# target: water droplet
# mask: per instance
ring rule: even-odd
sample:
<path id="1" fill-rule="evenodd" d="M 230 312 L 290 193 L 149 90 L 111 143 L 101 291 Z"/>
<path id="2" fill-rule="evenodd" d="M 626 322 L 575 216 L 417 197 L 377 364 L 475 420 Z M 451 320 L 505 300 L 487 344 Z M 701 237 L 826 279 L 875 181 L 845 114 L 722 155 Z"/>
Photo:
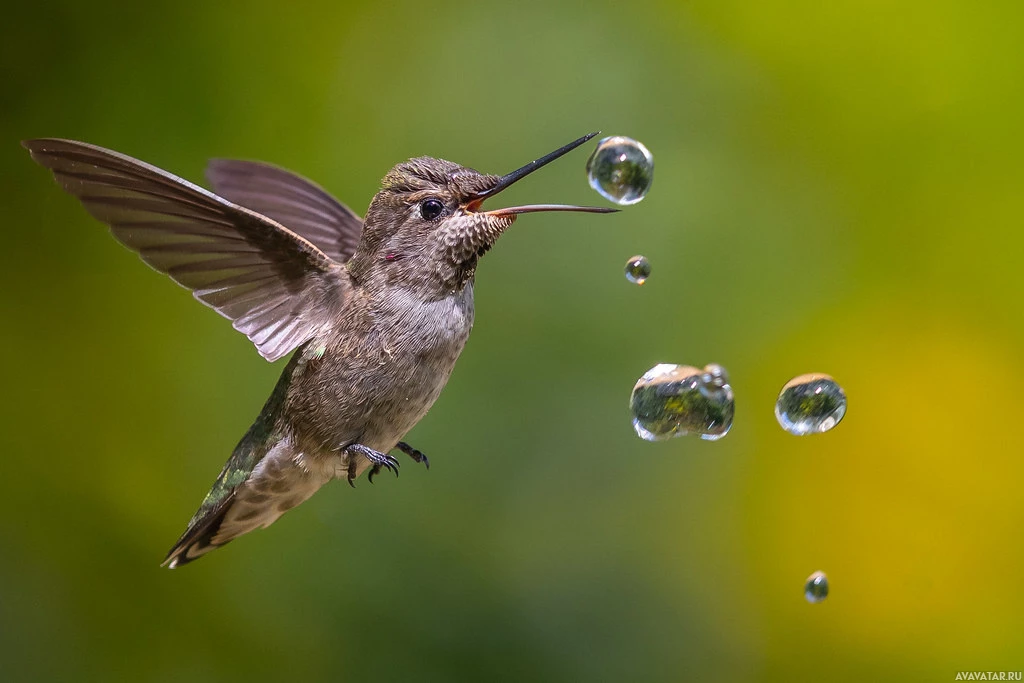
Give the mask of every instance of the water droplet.
<path id="1" fill-rule="evenodd" d="M 721 388 L 728 383 L 728 378 L 726 370 L 720 365 L 712 363 L 705 366 L 702 376 L 703 383 L 707 386 L 713 386 Z"/>
<path id="2" fill-rule="evenodd" d="M 651 267 L 646 257 L 639 255 L 630 258 L 625 267 L 625 271 L 626 277 L 629 281 L 638 285 L 642 285 L 651 274 Z"/>
<path id="3" fill-rule="evenodd" d="M 643 375 L 633 389 L 630 401 L 634 429 L 641 438 L 650 441 L 659 441 L 683 435 L 694 434 L 705 440 L 717 440 L 725 436 L 732 426 L 734 414 L 734 395 L 721 366 L 709 366 L 703 370 L 694 367 L 660 363 Z M 705 374 L 712 374 L 712 382 L 704 382 Z M 710 373 L 707 368 L 718 368 L 718 374 Z"/>
<path id="4" fill-rule="evenodd" d="M 826 574 L 821 571 L 816 571 L 807 578 L 805 585 L 805 597 L 811 604 L 822 602 L 828 596 L 829 588 L 828 580 Z"/>
<path id="5" fill-rule="evenodd" d="M 779 423 L 786 431 L 798 436 L 829 431 L 841 421 L 846 412 L 847 402 L 844 390 L 827 374 L 805 374 L 792 379 L 782 388 L 775 407 L 775 414 Z"/>
<path id="6" fill-rule="evenodd" d="M 594 152 L 588 160 L 586 169 L 590 185 L 605 198 L 620 205 L 630 205 L 641 201 L 649 190 L 653 181 L 654 164 L 652 155 L 642 143 L 627 137 L 615 136 L 602 139 Z"/>

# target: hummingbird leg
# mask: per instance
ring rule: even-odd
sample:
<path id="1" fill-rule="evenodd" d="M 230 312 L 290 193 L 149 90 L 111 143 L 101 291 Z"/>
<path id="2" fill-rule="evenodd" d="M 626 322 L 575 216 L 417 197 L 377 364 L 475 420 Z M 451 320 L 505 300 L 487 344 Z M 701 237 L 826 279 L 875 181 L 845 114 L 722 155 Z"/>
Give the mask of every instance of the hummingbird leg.
<path id="1" fill-rule="evenodd" d="M 427 457 L 424 453 L 404 442 L 399 442 L 396 446 L 396 448 L 413 459 L 416 463 L 423 463 L 428 470 L 429 468 L 429 461 Z"/>
<path id="2" fill-rule="evenodd" d="M 410 456 L 416 463 L 424 463 L 427 469 L 429 469 L 429 461 L 426 455 L 417 449 L 404 442 L 399 442 L 396 446 L 397 449 Z M 381 471 L 381 465 L 375 464 L 372 469 L 368 472 L 368 479 L 369 483 L 373 484 L 373 478 Z"/>
<path id="3" fill-rule="evenodd" d="M 399 465 L 398 461 L 392 456 L 374 450 L 360 444 L 351 444 L 344 449 L 352 455 L 361 455 L 374 464 L 368 475 L 368 480 L 372 483 L 373 476 L 381 471 L 382 467 L 393 471 L 397 477 L 399 473 L 398 469 Z M 348 483 L 354 487 L 354 480 L 357 470 L 353 461 L 349 462 L 348 475 Z"/>

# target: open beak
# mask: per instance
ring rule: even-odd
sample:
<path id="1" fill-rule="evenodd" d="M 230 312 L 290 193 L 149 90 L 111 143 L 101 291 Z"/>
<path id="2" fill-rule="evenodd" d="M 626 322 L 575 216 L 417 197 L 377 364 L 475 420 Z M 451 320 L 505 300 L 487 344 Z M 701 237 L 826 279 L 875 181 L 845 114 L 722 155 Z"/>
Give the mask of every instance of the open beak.
<path id="1" fill-rule="evenodd" d="M 470 197 L 464 205 L 466 210 L 472 212 L 477 212 L 484 200 L 498 193 L 540 168 L 560 157 L 596 136 L 600 132 L 595 132 L 584 136 L 504 176 L 500 177 L 495 185 Z M 554 204 L 536 204 L 512 207 L 483 212 L 487 215 L 494 216 L 507 216 L 527 213 L 549 211 L 566 211 L 596 213 L 615 213 L 619 209 L 609 208 Z"/>

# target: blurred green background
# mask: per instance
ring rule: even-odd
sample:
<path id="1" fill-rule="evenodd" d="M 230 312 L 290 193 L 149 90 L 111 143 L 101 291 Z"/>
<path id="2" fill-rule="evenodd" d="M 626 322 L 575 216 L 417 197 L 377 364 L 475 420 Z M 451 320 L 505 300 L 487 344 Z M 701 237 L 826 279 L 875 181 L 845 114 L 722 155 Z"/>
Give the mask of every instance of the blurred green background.
<path id="1" fill-rule="evenodd" d="M 6 4 L 0 38 L 0 199 L 6 241 L 0 257 L 4 374 L 0 487 L 0 676 L 3 680 L 630 681 L 953 680 L 958 670 L 1024 670 L 1023 435 L 1012 423 L 1024 413 L 1022 180 L 1023 6 L 1019 3 L 924 2 L 596 3 L 154 2 L 60 2 Z M 351 489 L 336 482 L 280 521 L 178 571 L 158 568 L 285 365 L 270 366 L 230 325 L 123 249 L 17 145 L 25 137 L 62 135 L 115 148 L 198 182 L 209 156 L 270 160 L 315 179 L 361 214 L 390 165 L 415 155 L 441 156 L 488 172 L 504 172 L 596 128 L 641 139 L 657 158 L 656 180 L 647 200 L 614 216 L 524 216 L 484 260 L 477 278 L 477 327 L 444 395 L 408 439 L 431 456 L 429 473 L 405 460 L 402 477 Z M 626 402 L 635 379 L 658 361 L 702 365 L 713 360 L 728 368 L 737 397 L 736 426 L 723 441 L 641 442 L 631 430 Z M 796 439 L 778 428 L 771 408 L 782 384 L 805 371 L 832 373 L 851 398 L 845 422 L 828 435 Z M 516 186 L 503 201 L 603 203 L 584 182 L 586 147 Z M 803 601 L 803 580 L 818 568 L 829 573 L 833 594 L 820 606 Z M 634 252 L 649 256 L 655 272 L 642 289 L 626 283 L 621 268 Z"/>

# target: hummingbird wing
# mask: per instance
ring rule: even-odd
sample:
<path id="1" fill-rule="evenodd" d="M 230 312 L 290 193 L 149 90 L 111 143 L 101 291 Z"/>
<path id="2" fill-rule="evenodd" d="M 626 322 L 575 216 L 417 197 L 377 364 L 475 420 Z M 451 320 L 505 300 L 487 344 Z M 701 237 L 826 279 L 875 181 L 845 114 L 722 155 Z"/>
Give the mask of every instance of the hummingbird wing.
<path id="1" fill-rule="evenodd" d="M 233 326 L 248 337 L 264 357 L 273 362 L 316 335 L 337 316 L 350 286 L 341 266 L 307 240 L 265 216 L 236 205 L 174 175 L 130 157 L 87 143 L 56 139 L 38 139 L 23 142 L 35 161 L 52 171 L 57 181 L 95 217 L 110 226 L 115 238 L 140 255 L 146 263 L 193 291 L 194 297 L 233 322 Z"/>
<path id="2" fill-rule="evenodd" d="M 361 218 L 312 181 L 275 166 L 259 162 L 223 159 L 213 159 L 207 164 L 206 175 L 215 193 L 235 203 L 274 219 L 313 243 L 332 259 L 344 264 L 352 256 L 359 242 L 363 224 Z"/>

